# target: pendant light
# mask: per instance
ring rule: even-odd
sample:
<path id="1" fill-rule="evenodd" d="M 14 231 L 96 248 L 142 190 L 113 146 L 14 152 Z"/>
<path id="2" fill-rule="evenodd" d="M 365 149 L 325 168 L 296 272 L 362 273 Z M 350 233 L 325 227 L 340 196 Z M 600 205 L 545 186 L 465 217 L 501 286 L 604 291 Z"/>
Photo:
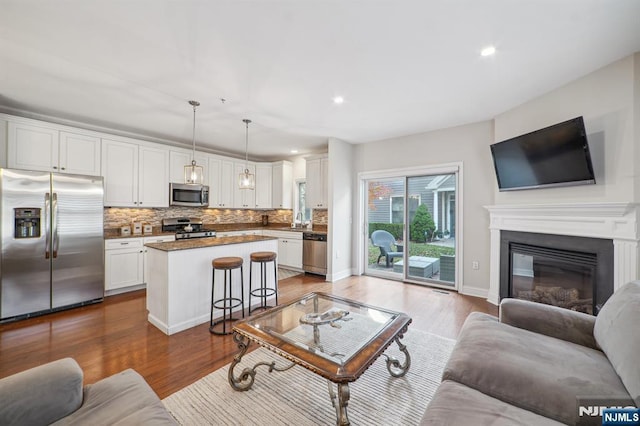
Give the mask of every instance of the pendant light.
<path id="1" fill-rule="evenodd" d="M 192 159 L 191 164 L 184 165 L 184 182 L 187 184 L 204 184 L 203 171 L 203 167 L 196 164 L 195 155 L 195 138 L 196 108 L 201 104 L 197 101 L 192 100 L 188 102 L 193 108 L 193 115 L 192 148 Z"/>
<path id="2" fill-rule="evenodd" d="M 246 134 L 245 157 L 245 167 L 244 172 L 239 174 L 239 189 L 246 189 L 255 190 L 255 176 L 249 172 L 248 165 L 248 130 L 249 124 L 252 120 L 246 119 L 241 120 L 245 123 L 246 127 Z"/>

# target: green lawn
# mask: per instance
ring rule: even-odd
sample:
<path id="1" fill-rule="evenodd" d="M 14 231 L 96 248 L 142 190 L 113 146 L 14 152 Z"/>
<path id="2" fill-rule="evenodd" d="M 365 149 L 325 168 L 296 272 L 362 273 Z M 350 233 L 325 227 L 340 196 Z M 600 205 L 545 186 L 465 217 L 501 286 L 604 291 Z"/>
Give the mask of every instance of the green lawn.
<path id="1" fill-rule="evenodd" d="M 417 243 L 411 242 L 409 246 L 410 247 L 409 256 L 418 256 L 438 258 L 442 255 L 455 255 L 455 248 L 436 245 L 425 243 Z M 380 254 L 380 249 L 369 243 L 369 264 L 375 264 Z M 383 261 L 381 258 L 381 264 Z"/>

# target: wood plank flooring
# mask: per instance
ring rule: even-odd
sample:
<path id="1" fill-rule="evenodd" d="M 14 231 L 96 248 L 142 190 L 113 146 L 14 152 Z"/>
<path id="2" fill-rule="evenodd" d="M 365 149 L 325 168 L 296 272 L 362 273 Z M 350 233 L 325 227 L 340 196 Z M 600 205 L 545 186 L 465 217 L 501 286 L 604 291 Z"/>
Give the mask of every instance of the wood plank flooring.
<path id="1" fill-rule="evenodd" d="M 145 290 L 108 297 L 102 303 L 7 324 L 0 325 L 0 378 L 62 357 L 73 357 L 83 369 L 85 383 L 92 383 L 127 368 L 132 368 L 139 372 L 162 399 L 190 384 L 230 362 L 237 350 L 231 336 L 214 336 L 209 333 L 207 323 L 168 337 L 146 321 Z M 497 315 L 497 308 L 484 300 L 421 286 L 365 276 L 347 278 L 334 283 L 327 283 L 322 278 L 311 275 L 301 275 L 280 281 L 280 302 L 285 303 L 311 291 L 321 291 L 346 297 L 369 304 L 407 313 L 414 319 L 408 330 L 415 328 L 450 338 L 456 337 L 464 320 L 470 312 L 479 311 Z"/>

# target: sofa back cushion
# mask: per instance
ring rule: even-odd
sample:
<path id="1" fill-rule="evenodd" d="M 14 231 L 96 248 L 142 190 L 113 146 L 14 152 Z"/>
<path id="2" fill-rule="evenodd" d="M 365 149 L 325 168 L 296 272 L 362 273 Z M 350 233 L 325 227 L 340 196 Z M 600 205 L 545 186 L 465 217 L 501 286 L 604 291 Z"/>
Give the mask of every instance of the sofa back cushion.
<path id="1" fill-rule="evenodd" d="M 639 364 L 640 344 L 640 281 L 634 281 L 626 284 L 613 294 L 605 304 L 597 316 L 594 328 L 594 336 L 597 343 L 606 355 L 628 391 L 634 399 L 636 405 L 640 406 L 640 368 Z"/>
<path id="2" fill-rule="evenodd" d="M 66 358 L 35 367 L 0 380 L 0 425 L 39 425 L 50 424 L 74 412 L 81 406 L 83 399 L 83 373 L 76 361 L 70 358 Z"/>

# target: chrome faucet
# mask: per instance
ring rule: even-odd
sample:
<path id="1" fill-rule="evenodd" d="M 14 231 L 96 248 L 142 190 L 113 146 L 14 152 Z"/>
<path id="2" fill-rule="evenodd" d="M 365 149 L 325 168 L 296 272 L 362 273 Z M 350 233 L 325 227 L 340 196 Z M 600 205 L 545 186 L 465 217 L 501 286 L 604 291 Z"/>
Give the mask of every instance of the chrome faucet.
<path id="1" fill-rule="evenodd" d="M 303 214 L 300 210 L 296 215 L 296 217 L 294 221 L 294 226 L 297 227 L 303 227 Z"/>

